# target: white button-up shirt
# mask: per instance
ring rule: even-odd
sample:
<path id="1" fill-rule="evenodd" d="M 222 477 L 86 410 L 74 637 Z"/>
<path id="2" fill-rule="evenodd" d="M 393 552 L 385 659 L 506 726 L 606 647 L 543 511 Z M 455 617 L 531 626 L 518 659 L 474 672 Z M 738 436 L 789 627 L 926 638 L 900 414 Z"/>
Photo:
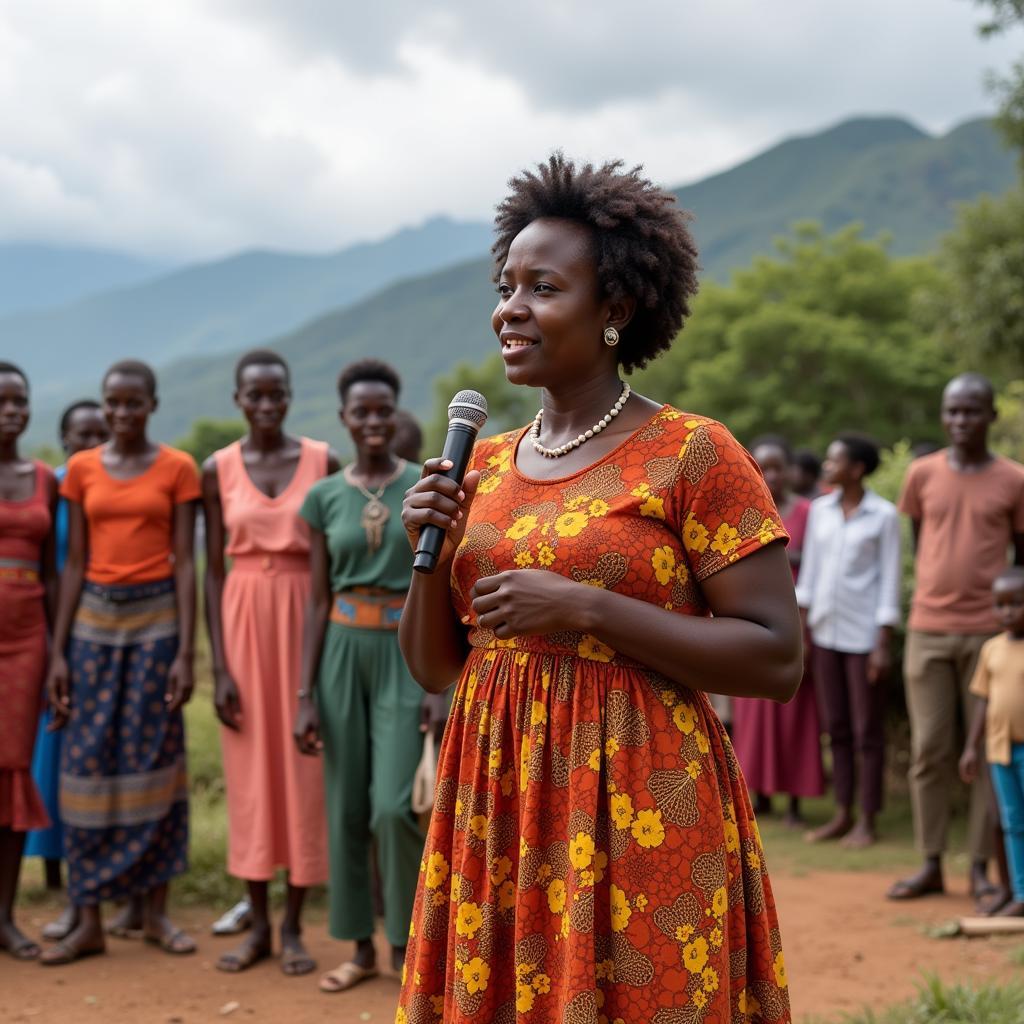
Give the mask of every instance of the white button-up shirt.
<path id="1" fill-rule="evenodd" d="M 808 610 L 808 624 L 816 646 L 849 653 L 867 653 L 874 649 L 879 626 L 898 626 L 900 619 L 901 542 L 899 514 L 892 503 L 867 489 L 860 504 L 847 520 L 841 506 L 841 491 L 837 490 L 813 500 L 808 519 L 796 592 L 798 604 Z"/>

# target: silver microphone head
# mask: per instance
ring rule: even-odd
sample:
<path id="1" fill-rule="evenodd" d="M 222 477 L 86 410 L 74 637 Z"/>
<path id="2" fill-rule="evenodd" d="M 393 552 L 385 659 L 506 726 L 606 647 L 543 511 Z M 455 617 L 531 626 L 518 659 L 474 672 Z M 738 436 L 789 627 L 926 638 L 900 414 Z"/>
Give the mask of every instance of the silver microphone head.
<path id="1" fill-rule="evenodd" d="M 462 390 L 455 395 L 448 407 L 448 424 L 459 423 L 469 427 L 475 432 L 479 431 L 487 420 L 488 411 L 487 402 L 484 396 L 475 390 Z"/>

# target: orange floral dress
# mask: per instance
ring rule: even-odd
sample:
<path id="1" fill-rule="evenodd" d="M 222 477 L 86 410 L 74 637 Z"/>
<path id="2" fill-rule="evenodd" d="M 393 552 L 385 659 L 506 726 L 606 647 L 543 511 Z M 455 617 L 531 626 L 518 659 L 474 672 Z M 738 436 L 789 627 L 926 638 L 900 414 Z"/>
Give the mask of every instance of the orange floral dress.
<path id="1" fill-rule="evenodd" d="M 613 452 L 582 472 L 548 482 L 528 479 L 515 467 L 514 454 L 525 430 L 478 442 L 471 465 L 483 473 L 463 542 L 453 563 L 452 590 L 457 614 L 467 622 L 471 650 L 459 682 L 440 755 L 435 808 L 422 861 L 397 1022 L 510 1022 L 589 1024 L 728 1024 L 791 1021 L 785 966 L 760 837 L 733 748 L 703 692 L 686 689 L 612 650 L 597 637 L 571 632 L 502 641 L 473 622 L 469 594 L 477 578 L 514 568 L 554 572 L 686 615 L 707 616 L 700 581 L 786 535 L 757 466 L 722 424 L 665 407 Z"/>

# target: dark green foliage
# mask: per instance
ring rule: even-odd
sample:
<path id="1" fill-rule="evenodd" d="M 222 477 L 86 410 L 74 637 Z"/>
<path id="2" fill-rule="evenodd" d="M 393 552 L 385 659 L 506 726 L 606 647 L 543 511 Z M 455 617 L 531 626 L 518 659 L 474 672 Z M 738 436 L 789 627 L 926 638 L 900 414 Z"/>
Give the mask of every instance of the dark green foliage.
<path id="1" fill-rule="evenodd" d="M 242 420 L 227 420 L 204 418 L 199 418 L 192 425 L 188 433 L 175 442 L 175 446 L 190 453 L 200 467 L 210 455 L 244 435 L 248 429 Z"/>

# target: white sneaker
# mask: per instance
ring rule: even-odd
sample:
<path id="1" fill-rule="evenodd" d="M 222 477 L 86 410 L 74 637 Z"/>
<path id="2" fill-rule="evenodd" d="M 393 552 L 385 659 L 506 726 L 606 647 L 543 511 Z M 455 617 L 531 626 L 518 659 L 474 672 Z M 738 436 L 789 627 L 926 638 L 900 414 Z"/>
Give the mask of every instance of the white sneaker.
<path id="1" fill-rule="evenodd" d="M 252 907 L 247 899 L 242 899 L 234 906 L 219 918 L 212 926 L 212 934 L 221 936 L 237 934 L 251 927 L 252 923 Z"/>

